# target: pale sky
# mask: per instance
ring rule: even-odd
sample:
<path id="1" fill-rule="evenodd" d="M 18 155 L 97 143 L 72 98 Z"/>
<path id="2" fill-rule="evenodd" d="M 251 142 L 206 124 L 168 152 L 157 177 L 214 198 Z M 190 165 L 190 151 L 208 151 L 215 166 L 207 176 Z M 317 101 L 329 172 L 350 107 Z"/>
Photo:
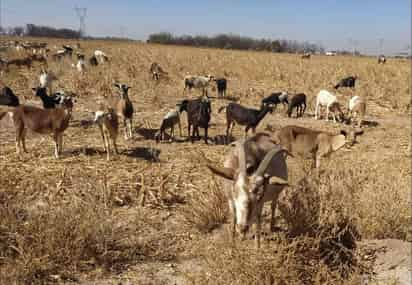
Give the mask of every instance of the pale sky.
<path id="1" fill-rule="evenodd" d="M 88 8 L 86 22 L 86 34 L 93 36 L 125 36 L 135 39 L 145 40 L 149 34 L 159 32 L 170 32 L 177 35 L 190 34 L 214 35 L 220 33 L 231 33 L 258 38 L 283 39 L 320 43 L 327 49 L 343 49 L 352 50 L 355 46 L 363 53 L 375 54 L 380 53 L 391 54 L 410 50 L 411 34 L 411 0 L 405 0 L 272 0 L 212 0 L 208 1 L 168 0 L 161 1 L 119 0 L 115 1 L 101 0 L 0 0 L 2 8 L 2 25 L 7 27 L 31 23 L 41 25 L 78 29 L 79 22 L 74 10 L 75 6 Z M 382 50 L 379 39 L 383 39 Z"/>

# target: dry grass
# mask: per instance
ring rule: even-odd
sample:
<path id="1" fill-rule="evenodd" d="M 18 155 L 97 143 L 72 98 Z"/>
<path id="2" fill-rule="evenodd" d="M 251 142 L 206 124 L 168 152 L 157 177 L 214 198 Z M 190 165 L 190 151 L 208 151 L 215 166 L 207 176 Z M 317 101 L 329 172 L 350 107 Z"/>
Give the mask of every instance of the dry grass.
<path id="1" fill-rule="evenodd" d="M 8 118 L 0 121 L 0 283 L 10 284 L 33 283 L 41 284 L 56 279 L 95 279 L 127 273 L 125 269 L 152 262 L 177 263 L 186 258 L 201 263 L 201 268 L 187 275 L 195 284 L 274 284 L 333 284 L 358 284 L 364 269 L 355 252 L 356 238 L 396 238 L 412 241 L 410 205 L 410 160 L 406 151 L 410 138 L 410 61 L 390 59 L 386 65 L 377 65 L 375 58 L 334 57 L 313 56 L 310 60 L 302 60 L 297 55 L 248 52 L 111 42 L 91 41 L 80 43 L 88 55 L 95 49 L 102 49 L 114 59 L 110 64 L 89 69 L 83 77 L 70 67 L 70 62 L 50 63 L 49 67 L 59 78 L 55 87 L 75 92 L 77 100 L 71 125 L 66 132 L 63 158 L 58 160 L 53 159 L 51 139 L 29 134 L 27 141 L 29 153 L 20 157 L 15 154 L 13 129 Z M 204 165 L 206 158 L 221 164 L 228 147 L 220 145 L 205 145 L 203 141 L 192 144 L 184 138 L 175 143 L 155 143 L 153 136 L 164 114 L 180 100 L 200 95 L 194 92 L 184 94 L 181 80 L 186 73 L 223 75 L 229 79 L 228 95 L 245 105 L 258 107 L 261 98 L 273 91 L 285 89 L 294 92 L 305 92 L 309 98 L 309 113 L 302 119 L 286 119 L 281 107 L 263 120 L 258 129 L 277 128 L 290 124 L 337 132 L 342 126 L 313 120 L 313 98 L 321 88 L 330 89 L 337 80 L 347 75 L 356 74 L 361 77 L 355 93 L 368 101 L 366 120 L 371 123 L 352 151 L 342 150 L 323 160 L 320 175 L 308 174 L 309 162 L 296 158 L 288 159 L 291 183 L 299 186 L 286 189 L 282 198 L 279 225 L 284 231 L 266 234 L 262 252 L 254 253 L 252 241 L 239 242 L 233 249 L 224 226 L 228 213 L 221 181 L 213 178 Z M 98 100 L 114 91 L 112 81 L 121 81 L 131 86 L 130 95 L 136 109 L 134 138 L 128 141 L 118 140 L 120 155 L 106 162 L 98 128 L 89 124 Z M 24 103 L 39 104 L 29 89 L 37 84 L 40 67 L 36 65 L 32 70 L 13 68 L 0 79 L 0 83 L 10 86 Z M 215 112 L 229 101 L 213 100 L 211 137 L 225 134 L 225 114 Z M 148 68 L 155 60 L 170 74 L 169 80 L 158 83 L 149 80 Z M 338 92 L 339 99 L 346 103 L 354 91 L 342 90 Z M 240 138 L 244 131 L 237 125 L 234 130 L 235 137 Z M 62 42 L 47 39 L 51 46 Z M 154 279 L 159 284 L 168 282 Z M 335 253 L 331 257 L 324 252 Z"/>

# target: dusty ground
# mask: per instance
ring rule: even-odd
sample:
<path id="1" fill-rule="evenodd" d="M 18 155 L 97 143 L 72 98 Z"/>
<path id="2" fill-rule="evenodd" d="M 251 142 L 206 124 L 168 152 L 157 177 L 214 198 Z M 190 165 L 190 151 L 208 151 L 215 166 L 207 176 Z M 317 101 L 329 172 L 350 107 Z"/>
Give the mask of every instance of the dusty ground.
<path id="1" fill-rule="evenodd" d="M 361 77 L 355 91 L 343 90 L 338 92 L 339 99 L 346 105 L 352 94 L 364 96 L 368 102 L 365 132 L 353 149 L 339 151 L 322 162 L 322 169 L 350 170 L 356 185 L 354 201 L 348 212 L 355 217 L 363 239 L 359 246 L 360 254 L 377 255 L 366 259 L 375 260 L 374 269 L 377 279 L 395 276 L 403 284 L 410 284 L 411 201 L 410 196 L 410 160 L 407 148 L 410 141 L 410 61 L 390 60 L 386 65 L 378 66 L 375 58 L 332 57 L 314 56 L 308 61 L 301 60 L 299 55 L 289 55 L 187 48 L 125 43 L 81 42 L 87 55 L 96 47 L 105 50 L 112 59 L 111 64 L 89 69 L 84 77 L 79 76 L 67 61 L 61 64 L 50 63 L 49 68 L 60 77 L 55 87 L 76 92 L 78 96 L 70 126 L 65 135 L 64 153 L 60 160 L 54 160 L 51 138 L 30 134 L 27 139 L 28 153 L 20 157 L 15 154 L 13 129 L 9 117 L 0 122 L 0 170 L 3 175 L 0 191 L 22 190 L 28 211 L 44 207 L 52 209 L 61 203 L 82 203 L 88 197 L 95 197 L 105 205 L 113 227 L 122 237 L 117 241 L 120 252 L 130 244 L 143 244 L 144 250 L 123 262 L 118 260 L 108 269 L 96 265 L 67 276 L 59 272 L 50 275 L 49 280 L 67 284 L 73 279 L 79 284 L 192 284 L 197 271 L 200 275 L 214 274 L 207 269 L 207 256 L 199 256 L 197 248 L 218 244 L 230 238 L 224 226 L 207 233 L 201 233 L 187 221 L 182 211 L 198 193 L 206 193 L 220 181 L 207 172 L 203 155 L 220 164 L 228 147 L 223 145 L 205 145 L 203 140 L 194 144 L 187 142 L 186 115 L 182 115 L 183 135 L 177 142 L 156 144 L 152 137 L 163 115 L 180 100 L 190 97 L 196 97 L 198 93 L 183 93 L 182 77 L 187 73 L 208 74 L 227 77 L 229 81 L 228 95 L 239 99 L 242 104 L 257 108 L 262 97 L 279 90 L 307 93 L 309 100 L 308 110 L 303 118 L 287 118 L 281 105 L 261 122 L 259 131 L 268 131 L 291 124 L 335 132 L 348 126 L 313 119 L 313 98 L 321 88 L 332 90 L 333 84 L 341 77 L 356 73 Z M 98 98 L 114 92 L 113 81 L 124 82 L 131 86 L 130 95 L 136 110 L 133 140 L 125 141 L 121 133 L 118 142 L 122 154 L 107 163 L 97 128 L 89 124 Z M 30 88 L 36 84 L 39 69 L 38 65 L 32 69 L 12 70 L 1 78 L 1 83 L 10 86 L 24 103 L 39 105 L 39 101 L 33 98 Z M 225 134 L 225 113 L 217 113 L 218 108 L 227 104 L 229 100 L 213 99 L 210 137 Z M 170 75 L 170 79 L 157 84 L 149 80 L 148 69 L 152 61 L 157 61 Z M 291 182 L 294 183 L 304 176 L 307 164 L 297 157 L 289 160 Z M 243 135 L 242 128 L 236 126 L 233 133 L 237 139 Z M 271 245 L 272 233 L 268 233 L 267 244 Z"/>

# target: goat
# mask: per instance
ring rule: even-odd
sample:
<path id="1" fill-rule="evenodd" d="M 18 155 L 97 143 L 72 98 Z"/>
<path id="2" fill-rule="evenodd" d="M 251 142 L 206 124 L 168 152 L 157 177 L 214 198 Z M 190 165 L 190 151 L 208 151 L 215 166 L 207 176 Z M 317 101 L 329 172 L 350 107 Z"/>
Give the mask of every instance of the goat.
<path id="1" fill-rule="evenodd" d="M 311 55 L 309 52 L 306 52 L 302 54 L 301 58 L 304 59 L 310 59 Z"/>
<path id="2" fill-rule="evenodd" d="M 33 91 L 35 96 L 40 98 L 43 104 L 43 108 L 45 109 L 49 109 L 56 108 L 57 106 L 62 104 L 65 99 L 64 98 L 66 97 L 63 92 L 57 92 L 50 96 L 48 95 L 47 94 L 46 88 L 39 86 L 41 87 L 32 88 Z"/>
<path id="3" fill-rule="evenodd" d="M 251 128 L 253 133 L 255 133 L 257 125 L 259 124 L 261 120 L 265 117 L 268 112 L 272 112 L 272 107 L 265 105 L 261 106 L 260 110 L 252 109 L 244 107 L 239 104 L 235 103 L 230 103 L 226 106 L 221 107 L 218 111 L 219 113 L 226 108 L 227 129 L 226 131 L 227 141 L 232 133 L 235 122 L 240 125 L 246 126 L 245 131 L 245 139 L 250 128 Z"/>
<path id="4" fill-rule="evenodd" d="M 291 99 L 289 104 L 287 114 L 288 112 L 288 117 L 291 117 L 293 109 L 296 108 L 296 116 L 298 117 L 302 117 L 306 109 L 306 95 L 303 93 L 298 93 L 300 94 L 295 94 Z"/>
<path id="5" fill-rule="evenodd" d="M 378 58 L 378 64 L 385 64 L 386 62 L 386 57 L 384 55 L 380 55 Z"/>
<path id="6" fill-rule="evenodd" d="M 32 59 L 31 57 L 27 57 L 25 58 L 21 58 L 9 60 L 7 63 L 7 67 L 11 66 L 9 65 L 14 65 L 18 67 L 25 66 L 29 69 L 32 65 Z"/>
<path id="7" fill-rule="evenodd" d="M 69 55 L 67 56 L 72 57 L 73 52 L 73 48 L 69 46 L 65 45 L 62 46 L 64 51 L 65 55 Z"/>
<path id="8" fill-rule="evenodd" d="M 350 76 L 345 78 L 344 78 L 339 81 L 334 87 L 336 89 L 340 88 L 341 87 L 347 87 L 354 88 L 355 86 L 356 80 L 359 78 L 356 76 Z"/>
<path id="9" fill-rule="evenodd" d="M 125 131 L 125 139 L 132 138 L 133 119 L 133 115 L 134 111 L 133 105 L 128 95 L 128 90 L 132 87 L 130 87 L 125 84 L 121 84 L 115 83 L 114 86 L 118 88 L 119 92 L 116 96 L 110 96 L 107 100 L 108 105 L 113 109 L 114 109 L 118 117 L 122 119 L 124 123 Z"/>
<path id="10" fill-rule="evenodd" d="M 170 134 L 171 139 L 174 139 L 174 126 L 177 124 L 179 127 L 180 136 L 182 137 L 182 132 L 180 120 L 180 114 L 182 111 L 182 105 L 178 104 L 175 109 L 170 110 L 163 118 L 159 131 L 156 135 L 156 141 L 159 142 L 159 140 L 163 140 L 166 132 L 166 129 L 171 129 L 171 136 Z"/>
<path id="11" fill-rule="evenodd" d="M 168 74 L 169 73 L 165 72 L 157 62 L 153 62 L 150 67 L 150 69 L 149 71 L 152 76 L 152 79 L 157 81 L 158 80 L 160 79 L 160 75 L 164 75 L 167 76 Z"/>
<path id="12" fill-rule="evenodd" d="M 364 99 L 358 96 L 355 96 L 350 99 L 348 109 L 349 114 L 348 114 L 350 118 L 354 117 L 357 121 L 359 127 L 361 127 L 363 122 L 366 111 L 366 103 Z"/>
<path id="13" fill-rule="evenodd" d="M 16 150 L 17 154 L 21 154 L 21 147 L 23 147 L 23 151 L 27 152 L 25 144 L 25 137 L 27 129 L 29 129 L 34 132 L 42 134 L 52 134 L 55 145 L 55 156 L 58 160 L 59 155 L 62 151 L 63 139 L 63 133 L 68 127 L 71 116 L 73 105 L 71 97 L 65 97 L 62 103 L 62 108 L 48 109 L 41 109 L 33 106 L 19 105 L 13 111 L 13 121 L 16 133 Z"/>
<path id="14" fill-rule="evenodd" d="M 94 123 L 97 124 L 100 130 L 104 146 L 104 150 L 106 151 L 107 155 L 107 161 L 111 160 L 110 159 L 110 144 L 109 140 L 111 140 L 113 145 L 114 151 L 116 155 L 119 153 L 116 143 L 119 128 L 118 117 L 115 111 L 111 108 L 105 108 L 101 106 L 98 111 L 95 112 L 95 116 Z"/>
<path id="15" fill-rule="evenodd" d="M 14 108 L 15 107 L 16 107 L 20 104 L 18 98 L 14 93 L 9 87 L 6 86 L 2 88 L 0 95 L 0 121 L 9 111 L 11 115 Z"/>
<path id="16" fill-rule="evenodd" d="M 98 66 L 98 64 L 99 64 L 97 59 L 94 55 L 90 57 L 89 60 L 89 64 L 92 66 Z"/>
<path id="17" fill-rule="evenodd" d="M 288 105 L 289 104 L 288 99 L 288 93 L 286 92 L 274 92 L 274 93 L 263 99 L 262 98 L 261 105 L 274 105 L 274 109 L 276 109 L 277 105 L 277 104 L 282 103 L 284 107 Z"/>
<path id="18" fill-rule="evenodd" d="M 77 55 L 78 61 L 76 65 L 77 71 L 82 74 L 84 73 L 85 69 L 85 56 L 83 54 L 79 54 L 79 52 Z"/>
<path id="19" fill-rule="evenodd" d="M 42 69 L 39 77 L 40 87 L 44 88 L 48 88 L 49 94 L 52 94 L 52 89 L 53 81 L 57 79 L 57 78 L 54 74 L 43 69 Z"/>
<path id="20" fill-rule="evenodd" d="M 193 144 L 195 135 L 199 138 L 200 137 L 199 132 L 199 127 L 204 128 L 205 130 L 204 140 L 207 145 L 208 133 L 209 124 L 211 116 L 211 112 L 212 112 L 210 99 L 207 97 L 201 97 L 201 98 L 190 100 L 184 100 L 180 103 L 181 105 L 180 111 L 187 111 L 188 125 L 188 135 L 191 139 Z M 192 136 L 190 133 L 192 125 L 193 129 Z"/>
<path id="21" fill-rule="evenodd" d="M 325 90 L 321 90 L 318 94 L 316 100 L 315 119 L 318 119 L 318 114 L 320 105 L 321 106 L 326 106 L 326 119 L 324 120 L 328 121 L 329 119 L 329 111 L 332 111 L 333 121 L 336 122 L 336 118 L 335 113 L 338 113 L 340 121 L 342 122 L 344 120 L 344 116 L 339 103 L 336 96 Z"/>
<path id="22" fill-rule="evenodd" d="M 288 173 L 285 155 L 283 154 L 288 152 L 272 142 L 267 134 L 260 133 L 246 140 L 242 139 L 231 144 L 234 148 L 225 156 L 223 167 L 216 166 L 210 162 L 207 166 L 211 171 L 224 179 L 224 190 L 228 199 L 231 216 L 232 239 L 233 243 L 235 240 L 236 230 L 244 238 L 250 226 L 255 223 L 256 227 L 255 240 L 257 249 L 260 245 L 262 216 L 263 207 L 265 202 L 272 202 L 271 230 L 275 229 L 274 228 L 276 206 L 279 195 L 288 184 Z"/>
<path id="23" fill-rule="evenodd" d="M 99 62 L 99 63 L 103 63 L 109 61 L 109 58 L 108 57 L 103 51 L 99 50 L 95 50 L 94 53 L 94 55 Z"/>
<path id="24" fill-rule="evenodd" d="M 327 156 L 332 152 L 337 150 L 344 146 L 349 147 L 353 146 L 356 142 L 356 136 L 363 134 L 363 131 L 352 130 L 348 132 L 341 130 L 339 134 L 332 134 L 325 132 L 319 131 L 297 126 L 286 126 L 275 132 L 273 138 L 275 143 L 279 144 L 291 153 L 303 156 L 313 156 L 314 161 L 313 167 L 320 168 L 320 158 Z"/>
<path id="25" fill-rule="evenodd" d="M 211 75 L 205 76 L 189 75 L 188 75 L 184 77 L 184 90 L 190 89 L 189 90 L 189 91 L 193 88 L 198 89 L 202 89 L 202 94 L 205 95 L 207 87 L 209 86 L 209 83 L 215 78 Z"/>
<path id="26" fill-rule="evenodd" d="M 222 98 L 226 96 L 227 84 L 227 80 L 224 78 L 218 78 L 213 80 L 216 82 L 217 92 L 217 96 Z"/>

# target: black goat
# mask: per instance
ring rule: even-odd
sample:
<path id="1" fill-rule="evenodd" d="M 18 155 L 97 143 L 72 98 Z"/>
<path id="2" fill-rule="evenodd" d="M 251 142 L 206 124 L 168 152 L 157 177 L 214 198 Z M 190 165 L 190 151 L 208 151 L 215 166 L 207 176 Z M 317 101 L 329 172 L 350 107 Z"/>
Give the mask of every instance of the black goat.
<path id="1" fill-rule="evenodd" d="M 19 105 L 19 100 L 18 98 L 9 87 L 5 86 L 2 90 L 0 94 L 0 105 L 6 106 L 15 107 Z"/>
<path id="2" fill-rule="evenodd" d="M 272 112 L 272 107 L 265 105 L 261 106 L 261 110 L 252 109 L 244 107 L 239 104 L 235 103 L 230 103 L 226 106 L 221 107 L 218 111 L 219 113 L 226 108 L 227 129 L 226 134 L 228 140 L 232 133 L 235 122 L 240 125 L 246 126 L 245 131 L 245 137 L 246 137 L 249 129 L 252 128 L 253 133 L 255 133 L 255 130 L 260 121 L 263 119 L 268 112 Z"/>
<path id="3" fill-rule="evenodd" d="M 303 115 L 306 109 L 306 95 L 302 93 L 301 93 L 294 95 L 290 100 L 290 102 L 288 108 L 288 113 L 287 111 L 288 117 L 291 117 L 293 109 L 296 108 L 297 116 L 298 117 L 304 116 Z"/>
<path id="4" fill-rule="evenodd" d="M 197 99 L 191 100 L 183 100 L 181 103 L 180 111 L 186 111 L 188 119 L 188 135 L 191 139 L 193 144 L 195 135 L 200 139 L 199 131 L 199 127 L 204 128 L 205 130 L 205 134 L 204 139 L 206 144 L 208 143 L 207 138 L 208 140 L 208 132 L 209 124 L 211 116 L 211 103 L 208 97 L 202 97 Z M 193 125 L 193 131 L 191 136 L 190 134 L 191 128 Z"/>
<path id="5" fill-rule="evenodd" d="M 18 98 L 9 87 L 5 86 L 1 91 L 0 96 L 0 120 L 6 115 L 8 111 L 11 111 L 9 107 L 13 108 L 19 106 L 19 100 Z M 6 106 L 5 108 L 2 106 Z"/>
<path id="6" fill-rule="evenodd" d="M 65 95 L 59 92 L 52 94 L 54 95 L 48 96 L 47 93 L 46 88 L 40 87 L 32 88 L 32 89 L 35 93 L 35 96 L 40 98 L 43 104 L 44 109 L 48 109 L 55 108 L 62 103 L 62 99 Z"/>
<path id="7" fill-rule="evenodd" d="M 337 89 L 340 87 L 348 87 L 353 88 L 355 87 L 356 79 L 359 77 L 355 76 L 351 76 L 344 78 L 339 81 L 338 84 L 335 85 L 334 88 Z"/>
<path id="8" fill-rule="evenodd" d="M 277 104 L 282 103 L 284 107 L 289 104 L 288 99 L 288 94 L 285 92 L 277 92 L 273 93 L 267 97 L 261 100 L 262 107 L 264 105 L 275 105 L 275 109 L 277 105 Z"/>
<path id="9" fill-rule="evenodd" d="M 226 95 L 227 84 L 227 80 L 224 78 L 217 78 L 219 79 L 214 79 L 215 83 L 216 81 L 217 89 L 217 93 L 218 97 L 225 97 Z"/>

